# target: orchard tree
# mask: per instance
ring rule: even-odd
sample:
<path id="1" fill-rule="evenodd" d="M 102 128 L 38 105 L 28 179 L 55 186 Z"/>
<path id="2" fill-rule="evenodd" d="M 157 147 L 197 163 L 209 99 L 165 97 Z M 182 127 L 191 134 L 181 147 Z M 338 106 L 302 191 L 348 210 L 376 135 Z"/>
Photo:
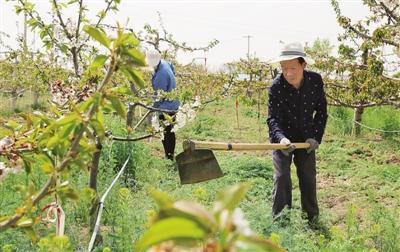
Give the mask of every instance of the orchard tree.
<path id="1" fill-rule="evenodd" d="M 201 51 L 202 52 L 206 52 L 218 45 L 219 41 L 215 39 L 211 41 L 205 46 L 196 47 L 189 45 L 185 42 L 178 41 L 174 37 L 166 28 L 163 22 L 161 14 L 158 13 L 159 20 L 158 21 L 158 27 L 154 27 L 149 24 L 145 24 L 142 30 L 137 31 L 132 28 L 125 28 L 125 30 L 135 35 L 141 43 L 142 50 L 154 50 L 159 51 L 163 58 L 173 63 L 178 80 L 179 86 L 179 93 L 183 93 L 184 98 L 188 98 L 187 95 L 189 93 L 182 89 L 183 86 L 197 86 L 193 84 L 199 84 L 198 80 L 201 75 L 207 72 L 202 69 L 198 68 L 193 62 L 185 66 L 181 64 L 177 61 L 177 56 L 178 52 L 184 52 L 182 53 Z M 147 92 L 143 93 L 135 89 L 135 85 L 131 84 L 131 88 L 132 92 L 148 99 L 153 92 L 150 86 L 151 72 L 149 68 L 143 75 L 147 89 Z M 116 29 L 116 27 L 107 24 L 103 24 L 102 27 L 109 29 Z M 201 92 L 194 91 L 197 95 L 201 95 Z M 181 96 L 179 95 L 168 94 L 171 96 Z M 203 87 L 207 82 L 203 82 Z M 206 100 L 208 99 L 205 93 Z"/>
<path id="2" fill-rule="evenodd" d="M 397 106 L 400 102 L 400 84 L 399 80 L 390 76 L 391 67 L 395 66 L 399 67 L 399 5 L 398 1 L 377 1 L 369 0 L 363 2 L 371 10 L 371 15 L 354 24 L 349 18 L 342 15 L 337 1 L 333 0 L 331 2 L 337 16 L 338 22 L 346 31 L 338 37 L 340 43 L 337 57 L 331 56 L 331 47 L 327 41 L 316 41 L 308 50 L 311 55 L 316 59 L 315 67 L 323 72 L 327 95 L 331 105 L 350 107 L 354 109 L 354 124 L 353 131 L 357 136 L 360 132 L 360 124 L 362 120 L 362 116 L 365 108 L 369 107 L 385 105 L 393 105 Z M 393 53 L 388 56 L 388 51 Z"/>
<path id="3" fill-rule="evenodd" d="M 229 82 L 228 76 L 222 72 L 208 72 L 203 66 L 196 64 L 192 63 L 187 65 L 176 64 L 176 70 L 177 74 L 176 76 L 180 91 L 179 92 L 180 98 L 183 102 L 191 100 L 194 97 L 201 97 L 202 103 L 204 104 L 209 103 L 226 95 L 226 88 L 223 86 Z"/>
<path id="4" fill-rule="evenodd" d="M 106 0 L 107 9 L 99 14 L 97 22 L 91 25 L 83 25 L 91 23 L 85 17 L 86 8 L 82 1 L 70 1 L 66 3 L 53 0 L 53 7 L 57 22 L 53 24 L 46 24 L 35 9 L 33 4 L 27 1 L 20 0 L 15 8 L 18 13 L 24 12 L 31 18 L 28 22 L 32 29 L 38 29 L 45 46 L 51 49 L 56 47 L 57 53 L 64 54 L 66 60 L 71 59 L 72 64 L 72 73 L 61 80 L 51 80 L 52 97 L 57 98 L 54 106 L 50 106 L 48 113 L 36 113 L 32 115 L 23 115 L 26 121 L 26 125 L 10 121 L 2 128 L 0 137 L 11 140 L 1 148 L 2 160 L 7 161 L 7 166 L 17 169 L 23 166 L 27 173 L 34 172 L 34 167 L 39 166 L 48 176 L 48 181 L 41 187 L 22 187 L 21 193 L 26 196 L 26 200 L 12 215 L 0 217 L 0 230 L 12 227 L 20 227 L 31 232 L 32 226 L 38 222 L 38 217 L 34 214 L 42 200 L 47 197 L 55 195 L 59 198 L 77 198 L 77 194 L 69 175 L 71 171 L 89 167 L 90 175 L 89 187 L 94 190 L 95 194 L 91 216 L 96 217 L 94 212 L 97 208 L 96 181 L 97 172 L 101 149 L 101 144 L 105 137 L 103 113 L 115 112 L 122 117 L 126 117 L 125 106 L 121 101 L 121 97 L 133 94 L 127 84 L 134 84 L 143 89 L 144 83 L 141 73 L 137 70 L 145 66 L 144 56 L 141 52 L 140 42 L 133 32 L 124 33 L 125 29 L 117 25 L 115 37 L 109 37 L 99 26 L 106 12 L 111 9 L 116 10 L 119 1 Z M 74 26 L 72 21 L 65 22 L 62 13 L 62 9 L 77 4 L 79 9 L 78 20 Z M 85 92 L 80 92 L 74 88 L 77 84 L 95 86 Z M 142 100 L 147 98 L 146 94 L 139 93 L 135 99 Z M 89 36 L 98 42 L 93 47 L 88 41 Z M 98 43 L 104 46 L 103 50 L 96 49 Z"/>
<path id="5" fill-rule="evenodd" d="M 231 76 L 234 83 L 232 92 L 238 95 L 243 94 L 251 99 L 254 93 L 258 94 L 260 96 L 261 91 L 266 89 L 268 83 L 272 78 L 271 69 L 272 69 L 268 63 L 262 61 L 258 58 L 251 58 L 243 59 L 243 58 L 238 61 L 229 63 L 226 64 L 227 72 Z"/>
<path id="6" fill-rule="evenodd" d="M 323 76 L 329 104 L 335 106 L 342 106 L 354 109 L 354 124 L 353 131 L 357 136 L 360 132 L 360 124 L 362 120 L 362 115 L 365 108 L 369 107 L 387 105 L 394 105 L 400 103 L 400 82 L 394 78 L 388 78 L 384 73 L 384 62 L 379 56 L 379 49 L 366 49 L 357 51 L 349 46 L 344 45 L 340 45 L 337 57 L 331 56 L 330 51 L 332 48 L 327 40 L 323 41 L 317 40 L 311 47 L 307 49 L 310 54 L 316 61 L 313 67 L 318 69 Z"/>
<path id="7" fill-rule="evenodd" d="M 79 195 L 71 178 L 71 173 L 90 167 L 91 157 L 97 150 L 96 145 L 97 138 L 105 139 L 104 112 L 114 111 L 121 116 L 125 117 L 124 106 L 118 98 L 118 94 L 129 94 L 129 89 L 121 87 L 110 87 L 109 83 L 114 72 L 123 71 L 131 75 L 135 74 L 133 67 L 145 65 L 144 56 L 136 49 L 140 42 L 131 34 L 124 34 L 120 28 L 115 37 L 109 37 L 100 30 L 92 26 L 84 26 L 84 30 L 95 40 L 99 42 L 107 51 L 108 55 L 98 55 L 91 64 L 92 69 L 106 66 L 107 70 L 96 88 L 96 92 L 80 103 L 73 99 L 61 110 L 54 105 L 48 114 L 39 112 L 32 114 L 25 114 L 21 115 L 25 120 L 24 124 L 10 120 L 1 127 L 0 138 L 7 139 L 1 142 L 0 151 L 2 161 L 12 169 L 24 169 L 27 174 L 37 174 L 39 168 L 46 174 L 47 180 L 44 184 L 38 185 L 33 183 L 33 176 L 28 176 L 29 183 L 18 185 L 18 191 L 24 199 L 11 215 L 0 216 L 0 231 L 13 227 L 21 228 L 30 234 L 34 234 L 34 225 L 41 221 L 37 213 L 41 202 L 48 197 L 56 196 L 64 201 L 69 198 L 77 199 Z"/>
<path id="8" fill-rule="evenodd" d="M 76 76 L 79 77 L 83 70 L 79 60 L 88 58 L 84 54 L 84 50 L 91 50 L 96 51 L 96 48 L 92 47 L 87 43 L 90 37 L 83 33 L 82 30 L 83 25 L 92 25 L 97 29 L 101 23 L 110 11 L 117 11 L 120 0 L 104 0 L 105 7 L 98 12 L 97 16 L 97 20 L 94 24 L 90 24 L 87 15 L 88 9 L 83 0 L 62 1 L 54 0 L 50 0 L 52 7 L 52 18 L 51 22 L 46 22 L 40 13 L 35 10 L 35 4 L 27 0 L 18 0 L 15 9 L 17 14 L 26 14 L 28 18 L 27 23 L 31 28 L 33 30 L 38 30 L 41 39 L 47 49 L 52 49 L 60 54 L 65 56 L 72 61 L 73 69 Z M 71 19 L 66 19 L 62 9 L 73 8 L 74 6 L 77 10 L 77 16 L 75 20 Z"/>
<path id="9" fill-rule="evenodd" d="M 248 57 L 247 59 L 240 59 L 239 61 L 228 63 L 226 65 L 226 71 L 230 80 L 230 94 L 236 96 L 236 103 L 235 105 L 238 128 L 240 128 L 239 123 L 239 102 L 240 100 L 249 102 L 253 104 L 257 104 L 257 117 L 259 121 L 261 117 L 261 105 L 267 100 L 267 87 L 274 76 L 274 72 L 271 66 L 267 63 L 262 61 L 258 58 L 252 58 Z M 261 132 L 260 127 L 259 130 Z"/>
<path id="10" fill-rule="evenodd" d="M 20 167 L 19 161 L 23 162 L 28 174 L 31 170 L 31 164 L 36 160 L 44 161 L 39 165 L 45 165 L 49 176 L 48 182 L 41 188 L 33 188 L 29 190 L 28 199 L 13 216 L 2 216 L 0 226 L 0 230 L 13 226 L 17 226 L 21 219 L 28 215 L 37 208 L 37 204 L 44 198 L 50 195 L 54 195 L 60 181 L 59 176 L 64 176 L 65 172 L 78 162 L 81 168 L 89 167 L 90 173 L 89 186 L 96 191 L 96 178 L 101 147 L 101 143 L 104 139 L 105 133 L 102 110 L 112 110 L 124 117 L 125 107 L 118 97 L 131 93 L 121 83 L 113 89 L 105 89 L 105 85 L 113 81 L 113 73 L 118 72 L 139 86 L 143 86 L 143 81 L 139 72 L 134 67 L 145 67 L 144 57 L 138 49 L 139 41 L 133 34 L 124 34 L 122 28 L 118 28 L 114 38 L 109 38 L 98 26 L 109 10 L 117 10 L 119 1 L 109 0 L 105 1 L 107 8 L 99 13 L 97 22 L 92 25 L 82 25 L 90 23 L 84 14 L 88 11 L 82 0 L 65 3 L 54 0 L 51 1 L 55 17 L 52 23 L 47 24 L 29 1 L 19 0 L 16 6 L 17 13 L 26 13 L 30 18 L 27 23 L 34 29 L 38 29 L 44 45 L 49 49 L 55 49 L 65 59 L 71 59 L 71 64 L 66 63 L 65 67 L 72 66 L 72 70 L 67 76 L 57 75 L 58 79 L 53 79 L 44 65 L 38 66 L 41 78 L 48 80 L 51 85 L 52 99 L 57 106 L 51 107 L 49 114 L 24 115 L 27 124 L 25 128 L 13 122 L 6 124 L 1 136 L 8 136 L 13 142 L 2 147 L 2 152 L 11 167 Z M 76 4 L 78 8 L 78 18 L 76 24 L 71 20 L 66 21 L 63 17 L 62 9 Z M 100 54 L 95 46 L 90 47 L 89 36 L 105 47 L 103 50 L 109 54 Z M 84 85 L 89 85 L 93 87 L 82 91 L 74 89 L 80 82 Z M 34 154 L 30 156 L 25 156 L 18 150 L 26 148 Z M 48 155 L 48 160 L 36 159 L 37 155 Z M 15 75 L 24 79 L 27 74 L 21 72 Z M 92 155 L 92 161 L 87 163 L 88 155 Z M 96 199 L 93 203 L 93 209 L 97 209 Z M 21 67 L 22 71 L 28 72 L 28 68 Z M 77 151 L 82 155 L 75 159 Z M 91 217 L 95 217 L 95 211 L 92 211 Z M 54 59 L 50 63 L 58 63 Z M 103 66 L 108 62 L 108 68 Z M 69 71 L 64 67 L 65 73 Z M 73 192 L 70 197 L 75 197 Z M 36 65 L 32 63 L 31 68 Z"/>
<path id="11" fill-rule="evenodd" d="M 14 50 L 7 52 L 6 57 L 0 61 L 0 88 L 3 93 L 9 94 L 11 101 L 11 110 L 15 111 L 17 107 L 17 99 L 23 96 L 25 92 L 29 89 L 36 90 L 35 87 L 39 87 L 41 85 L 36 85 L 39 81 L 35 78 L 38 77 L 34 64 L 39 64 L 40 59 L 35 59 L 21 50 Z"/>

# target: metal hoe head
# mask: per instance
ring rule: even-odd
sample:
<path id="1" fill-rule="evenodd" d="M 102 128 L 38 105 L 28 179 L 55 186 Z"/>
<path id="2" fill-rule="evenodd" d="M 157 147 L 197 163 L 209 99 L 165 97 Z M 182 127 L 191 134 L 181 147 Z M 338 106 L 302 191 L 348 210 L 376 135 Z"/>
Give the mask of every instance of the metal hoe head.
<path id="1" fill-rule="evenodd" d="M 223 172 L 222 172 L 218 163 L 212 151 L 205 149 L 194 150 L 186 149 L 185 151 L 177 155 L 176 158 L 181 184 L 191 184 L 213 179 L 218 178 L 223 176 Z"/>

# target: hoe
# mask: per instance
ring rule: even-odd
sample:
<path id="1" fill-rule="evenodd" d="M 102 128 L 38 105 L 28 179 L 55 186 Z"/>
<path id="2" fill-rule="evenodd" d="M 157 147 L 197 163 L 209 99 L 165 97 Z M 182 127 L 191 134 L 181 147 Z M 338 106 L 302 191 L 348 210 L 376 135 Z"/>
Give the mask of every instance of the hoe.
<path id="1" fill-rule="evenodd" d="M 271 143 L 231 143 L 184 140 L 183 143 L 183 152 L 177 155 L 176 158 L 181 184 L 191 184 L 222 177 L 223 173 L 212 151 L 213 150 L 236 151 L 241 151 L 245 150 L 249 151 L 264 150 L 281 150 L 289 148 L 285 144 Z M 293 143 L 296 147 L 296 149 L 305 149 L 310 147 L 310 143 Z"/>

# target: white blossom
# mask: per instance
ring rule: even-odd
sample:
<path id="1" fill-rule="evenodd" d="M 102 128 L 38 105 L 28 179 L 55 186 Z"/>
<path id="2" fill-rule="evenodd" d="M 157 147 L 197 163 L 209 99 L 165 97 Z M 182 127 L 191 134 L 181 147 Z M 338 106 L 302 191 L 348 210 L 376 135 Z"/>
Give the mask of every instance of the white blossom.
<path id="1" fill-rule="evenodd" d="M 184 105 L 180 107 L 176 115 L 175 123 L 173 128 L 171 132 L 175 132 L 186 125 L 187 122 L 193 121 L 196 115 L 196 114 L 192 107 L 188 104 L 184 104 Z"/>
<path id="2" fill-rule="evenodd" d="M 22 171 L 21 167 L 15 166 L 17 167 L 6 167 L 6 166 L 4 162 L 0 162 L 0 182 L 10 173 L 16 174 L 17 173 L 21 171 Z"/>
<path id="3" fill-rule="evenodd" d="M 195 96 L 195 100 L 191 107 L 194 108 L 200 107 L 201 105 L 201 101 L 200 96 Z"/>
<path id="4" fill-rule="evenodd" d="M 9 137 L 7 136 L 3 138 L 0 141 L 0 150 L 4 150 L 8 147 L 14 143 L 14 141 Z"/>
<path id="5" fill-rule="evenodd" d="M 165 139 L 164 138 L 163 129 L 160 124 L 159 117 L 158 119 L 158 114 L 155 113 L 152 117 L 151 120 L 151 124 L 155 132 L 159 132 L 161 135 L 161 140 Z"/>
<path id="6" fill-rule="evenodd" d="M 249 236 L 252 235 L 252 232 L 250 228 L 249 223 L 244 217 L 244 215 L 241 209 L 240 208 L 236 208 L 233 212 L 232 217 L 232 221 L 236 228 L 236 231 L 241 234 L 245 236 Z"/>

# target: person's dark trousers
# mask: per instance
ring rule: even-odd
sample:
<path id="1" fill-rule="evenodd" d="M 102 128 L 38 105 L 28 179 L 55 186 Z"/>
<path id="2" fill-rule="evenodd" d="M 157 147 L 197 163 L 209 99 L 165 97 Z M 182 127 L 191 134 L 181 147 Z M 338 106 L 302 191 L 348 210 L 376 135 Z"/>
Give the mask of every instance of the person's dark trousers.
<path id="1" fill-rule="evenodd" d="M 174 154 L 176 142 L 176 137 L 174 132 L 172 132 L 173 125 L 169 125 L 164 128 L 164 139 L 162 140 L 163 148 L 164 146 L 165 157 L 168 159 L 173 160 L 174 158 Z M 164 116 L 162 113 L 159 117 L 160 120 L 164 120 Z M 173 112 L 172 114 L 171 112 L 170 116 L 174 116 Z"/>
<path id="2" fill-rule="evenodd" d="M 301 195 L 301 202 L 302 210 L 306 213 L 309 220 L 315 219 L 318 216 L 319 212 L 316 193 L 316 167 L 315 150 L 309 154 L 304 149 L 298 149 L 286 156 L 281 151 L 277 150 L 273 151 L 273 162 L 275 170 L 273 198 L 273 205 L 272 209 L 274 217 L 277 217 L 282 210 L 286 207 L 291 208 L 292 204 L 292 184 L 290 174 L 290 167 L 293 160 L 297 169 L 297 173 Z"/>

